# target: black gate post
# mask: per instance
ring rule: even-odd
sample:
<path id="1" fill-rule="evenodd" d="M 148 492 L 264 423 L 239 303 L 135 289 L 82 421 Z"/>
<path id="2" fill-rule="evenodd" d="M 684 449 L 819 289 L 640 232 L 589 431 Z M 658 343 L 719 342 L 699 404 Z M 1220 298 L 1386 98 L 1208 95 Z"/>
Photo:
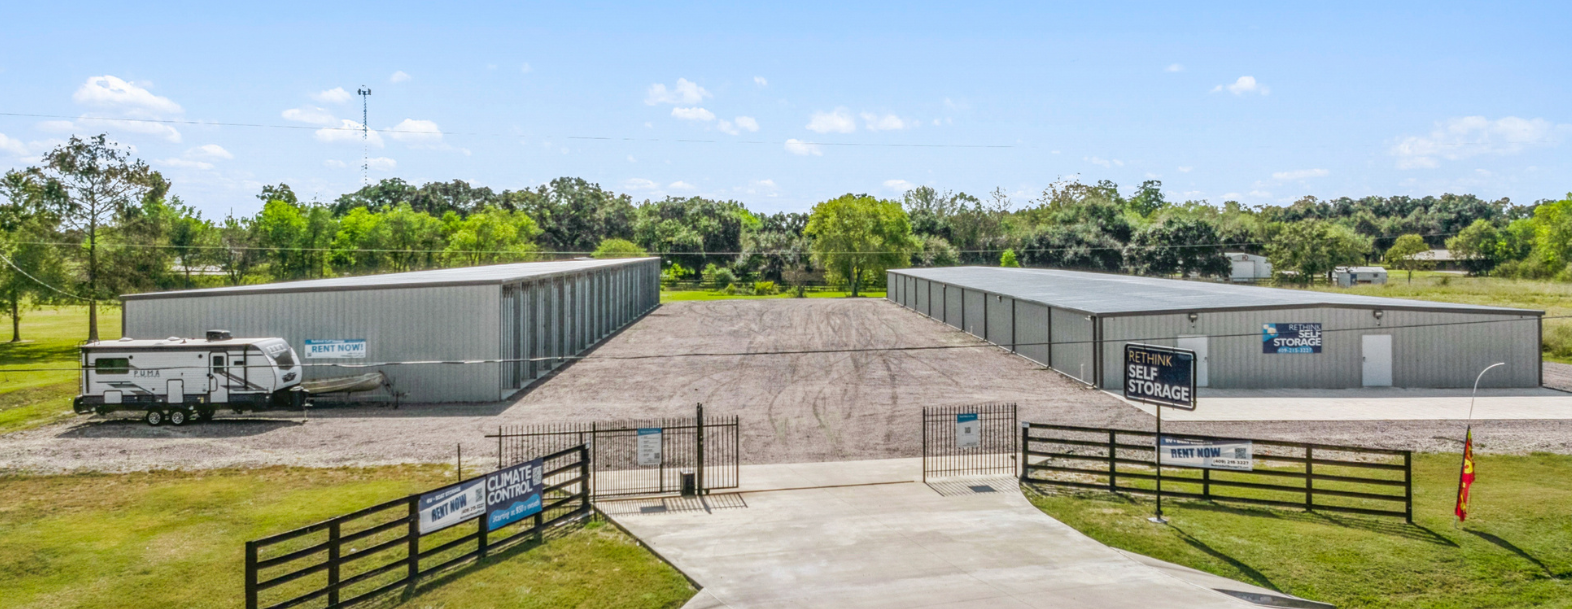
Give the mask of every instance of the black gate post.
<path id="1" fill-rule="evenodd" d="M 419 573 L 419 539 L 420 535 L 419 526 L 419 495 L 411 495 L 408 500 L 407 549 L 407 567 L 406 582 L 412 590 L 417 581 Z"/>
<path id="2" fill-rule="evenodd" d="M 1413 501 L 1412 492 L 1413 485 L 1412 458 L 1412 450 L 1407 450 L 1403 452 L 1405 499 L 1405 516 L 1406 520 L 1409 524 L 1413 524 L 1412 511 L 1412 505 Z"/>
<path id="3" fill-rule="evenodd" d="M 927 475 L 928 469 L 927 464 L 928 450 L 929 452 L 927 431 L 928 423 L 928 407 L 923 407 L 921 427 L 922 431 L 921 435 L 922 439 L 922 459 L 923 483 L 927 484 Z"/>
<path id="4" fill-rule="evenodd" d="M 341 538 L 341 525 L 340 521 L 334 521 L 329 527 L 328 570 L 327 575 L 328 597 L 328 607 L 336 607 L 339 603 L 340 599 L 339 584 L 340 580 Z"/>
<path id="5" fill-rule="evenodd" d="M 1029 472 L 1027 468 L 1029 463 L 1028 456 L 1029 433 L 1030 429 L 1029 423 L 1019 423 L 1021 431 L 1019 455 L 1020 455 L 1020 479 L 1023 483 L 1029 481 Z"/>
<path id="6" fill-rule="evenodd" d="M 696 490 L 698 494 L 707 494 L 705 486 L 705 463 L 704 440 L 704 421 L 703 406 L 700 402 L 696 407 L 696 456 L 697 460 L 696 481 Z"/>
<path id="7" fill-rule="evenodd" d="M 245 592 L 247 609 L 258 609 L 257 573 L 258 549 L 255 541 L 247 541 L 245 545 Z"/>

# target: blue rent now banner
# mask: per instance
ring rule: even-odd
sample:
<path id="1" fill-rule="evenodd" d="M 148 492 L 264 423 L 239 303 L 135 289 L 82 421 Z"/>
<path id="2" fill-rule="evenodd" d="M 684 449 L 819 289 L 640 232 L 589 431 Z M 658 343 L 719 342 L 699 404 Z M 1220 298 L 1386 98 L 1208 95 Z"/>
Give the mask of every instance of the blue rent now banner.
<path id="1" fill-rule="evenodd" d="M 1263 325 L 1262 341 L 1264 354 L 1303 354 L 1308 353 L 1317 354 L 1322 352 L 1322 323 L 1268 323 Z"/>

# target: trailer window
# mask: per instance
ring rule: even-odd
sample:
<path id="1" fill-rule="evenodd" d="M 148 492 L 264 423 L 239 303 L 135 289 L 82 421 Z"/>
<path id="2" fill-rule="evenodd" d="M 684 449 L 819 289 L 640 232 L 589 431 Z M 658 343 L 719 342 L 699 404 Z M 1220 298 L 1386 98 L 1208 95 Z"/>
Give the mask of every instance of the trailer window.
<path id="1" fill-rule="evenodd" d="M 130 369 L 129 358 L 100 358 L 95 360 L 94 365 L 94 371 L 98 374 L 128 374 Z"/>
<path id="2" fill-rule="evenodd" d="M 292 350 L 286 349 L 277 354 L 275 359 L 279 367 L 285 369 L 293 368 L 295 365 Z"/>

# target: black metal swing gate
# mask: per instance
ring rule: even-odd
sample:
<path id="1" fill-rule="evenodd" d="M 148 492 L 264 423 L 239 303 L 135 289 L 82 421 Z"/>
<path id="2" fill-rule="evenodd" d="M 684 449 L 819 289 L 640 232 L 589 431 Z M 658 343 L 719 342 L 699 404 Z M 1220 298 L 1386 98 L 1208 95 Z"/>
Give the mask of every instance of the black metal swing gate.
<path id="1" fill-rule="evenodd" d="M 701 403 L 692 417 L 501 427 L 497 433 L 484 437 L 497 440 L 498 467 L 538 455 L 577 445 L 588 445 L 590 454 L 590 489 L 593 497 L 663 494 L 684 491 L 684 474 L 692 476 L 692 491 L 702 494 L 714 490 L 738 488 L 739 482 L 740 442 L 737 417 L 705 417 Z M 660 430 L 660 457 L 656 465 L 639 465 L 639 431 Z"/>
<path id="2" fill-rule="evenodd" d="M 922 437 L 922 454 L 923 482 L 932 478 L 983 476 L 1016 476 L 1018 448 L 1017 406 L 1013 403 L 985 403 L 980 404 L 923 408 Z"/>

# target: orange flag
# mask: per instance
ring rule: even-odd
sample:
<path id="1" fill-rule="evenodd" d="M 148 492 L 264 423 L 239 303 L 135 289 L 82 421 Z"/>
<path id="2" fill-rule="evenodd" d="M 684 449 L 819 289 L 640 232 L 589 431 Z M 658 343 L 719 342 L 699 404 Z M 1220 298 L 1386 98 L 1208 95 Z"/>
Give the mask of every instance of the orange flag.
<path id="1" fill-rule="evenodd" d="M 1455 512 L 1460 523 L 1467 517 L 1470 488 L 1475 479 L 1474 464 L 1472 450 L 1471 425 L 1466 433 L 1460 476 L 1459 487 Z"/>

